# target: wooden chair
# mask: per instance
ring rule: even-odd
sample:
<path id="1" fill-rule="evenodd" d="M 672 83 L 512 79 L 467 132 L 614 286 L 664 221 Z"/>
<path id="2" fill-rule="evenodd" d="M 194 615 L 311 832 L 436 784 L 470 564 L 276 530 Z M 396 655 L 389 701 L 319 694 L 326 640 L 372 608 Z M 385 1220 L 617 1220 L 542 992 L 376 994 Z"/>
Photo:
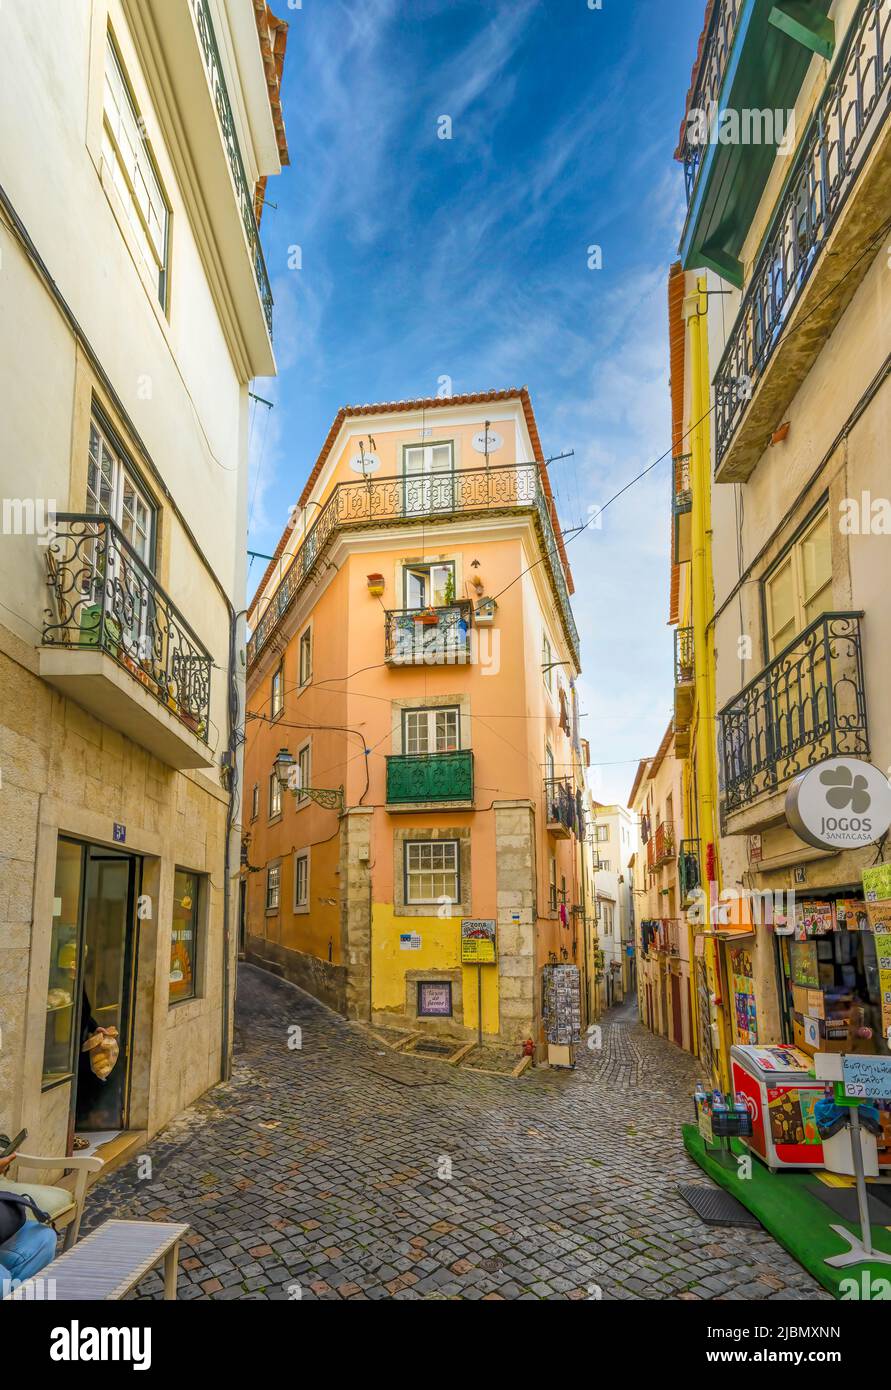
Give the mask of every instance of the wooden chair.
<path id="1" fill-rule="evenodd" d="M 77 1155 L 58 1157 L 41 1157 L 18 1153 L 14 1170 L 19 1175 L 21 1169 L 74 1170 L 74 1182 L 72 1188 L 9 1179 L 6 1175 L 0 1178 L 0 1192 L 7 1191 L 29 1195 L 52 1219 L 54 1226 L 59 1230 L 65 1229 L 63 1250 L 71 1249 L 78 1238 L 89 1174 L 99 1172 L 104 1165 L 100 1157 Z"/>

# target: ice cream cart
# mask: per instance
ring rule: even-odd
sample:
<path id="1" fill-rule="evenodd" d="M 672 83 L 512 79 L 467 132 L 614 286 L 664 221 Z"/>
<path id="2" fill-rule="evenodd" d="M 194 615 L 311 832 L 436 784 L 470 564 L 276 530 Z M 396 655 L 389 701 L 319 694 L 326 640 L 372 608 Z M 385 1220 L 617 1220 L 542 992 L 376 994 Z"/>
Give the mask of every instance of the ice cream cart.
<path id="1" fill-rule="evenodd" d="M 773 1170 L 785 1168 L 823 1168 L 823 1152 L 814 1117 L 814 1106 L 824 1097 L 825 1084 L 810 1075 L 814 1059 L 794 1046 L 779 1044 L 772 1046 L 734 1045 L 731 1050 L 732 1083 L 734 1092 L 742 1094 L 752 1117 L 752 1135 L 743 1141 Z"/>

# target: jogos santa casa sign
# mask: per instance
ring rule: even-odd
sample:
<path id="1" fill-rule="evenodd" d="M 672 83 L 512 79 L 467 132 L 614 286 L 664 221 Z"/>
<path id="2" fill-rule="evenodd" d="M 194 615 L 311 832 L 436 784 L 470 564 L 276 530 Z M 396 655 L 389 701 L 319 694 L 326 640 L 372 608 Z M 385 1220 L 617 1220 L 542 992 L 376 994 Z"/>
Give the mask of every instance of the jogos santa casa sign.
<path id="1" fill-rule="evenodd" d="M 866 847 L 880 839 L 891 826 L 891 785 L 887 776 L 872 764 L 856 758 L 840 757 L 821 762 L 795 778 L 788 790 L 785 801 L 785 812 L 788 823 L 805 842 L 817 848 L 852 849 Z"/>

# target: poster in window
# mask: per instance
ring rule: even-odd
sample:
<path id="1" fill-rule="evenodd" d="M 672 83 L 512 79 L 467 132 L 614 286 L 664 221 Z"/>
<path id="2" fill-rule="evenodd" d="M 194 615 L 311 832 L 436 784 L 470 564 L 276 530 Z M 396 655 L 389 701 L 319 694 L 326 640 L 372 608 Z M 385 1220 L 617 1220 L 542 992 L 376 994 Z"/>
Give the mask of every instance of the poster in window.
<path id="1" fill-rule="evenodd" d="M 196 992 L 195 983 L 195 973 L 197 938 L 197 876 L 177 869 L 174 878 L 174 894 L 171 935 L 171 949 L 169 979 L 169 999 L 171 1003 L 193 998 Z"/>
<path id="2" fill-rule="evenodd" d="M 756 1000 L 753 973 L 752 956 L 748 949 L 741 947 L 729 949 L 731 985 L 734 1001 L 734 1025 L 737 1042 L 742 1045 L 757 1045 L 758 1041 Z"/>

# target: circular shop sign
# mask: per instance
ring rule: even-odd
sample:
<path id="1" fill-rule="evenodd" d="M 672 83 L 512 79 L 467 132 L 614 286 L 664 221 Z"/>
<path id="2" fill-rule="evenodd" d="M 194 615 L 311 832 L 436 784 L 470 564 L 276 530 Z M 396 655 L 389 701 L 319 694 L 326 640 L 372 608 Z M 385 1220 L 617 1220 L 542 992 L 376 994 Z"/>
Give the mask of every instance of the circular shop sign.
<path id="1" fill-rule="evenodd" d="M 786 795 L 785 810 L 787 821 L 802 840 L 817 848 L 852 849 L 865 847 L 880 839 L 891 826 L 891 785 L 885 774 L 871 764 L 857 758 L 839 757 L 822 762 L 794 779 Z"/>
<path id="2" fill-rule="evenodd" d="M 491 430 L 478 432 L 472 439 L 472 446 L 475 451 L 481 454 L 494 453 L 501 449 L 504 439 L 496 432 Z"/>

